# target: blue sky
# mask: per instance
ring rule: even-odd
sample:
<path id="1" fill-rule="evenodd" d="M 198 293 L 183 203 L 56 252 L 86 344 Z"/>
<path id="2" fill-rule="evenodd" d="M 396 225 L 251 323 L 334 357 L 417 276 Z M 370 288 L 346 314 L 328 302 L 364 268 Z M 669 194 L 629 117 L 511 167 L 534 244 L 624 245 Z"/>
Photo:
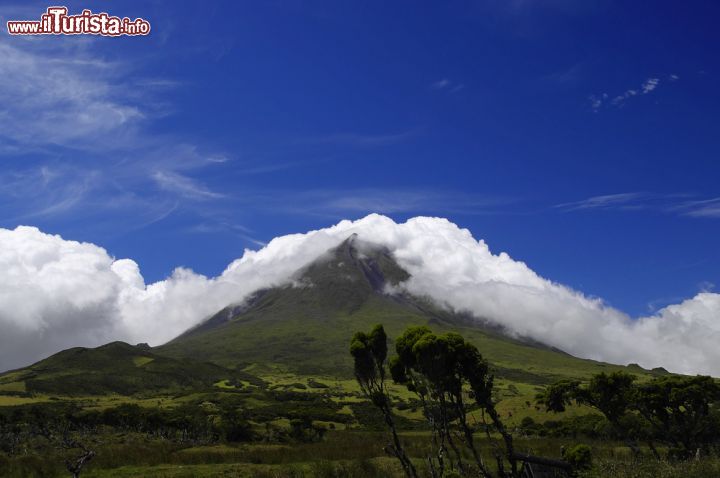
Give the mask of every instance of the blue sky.
<path id="1" fill-rule="evenodd" d="M 278 235 L 315 229 L 377 211 L 400 221 L 418 215 L 444 216 L 486 241 L 494 252 L 505 251 L 542 275 L 595 296 L 636 316 L 720 285 L 720 196 L 718 59 L 717 2 L 635 2 L 499 0 L 483 2 L 67 2 L 72 14 L 86 8 L 151 21 L 150 37 L 120 38 L 60 37 L 36 38 L 0 36 L 0 226 L 35 225 L 44 231 L 104 246 L 113 256 L 136 259 L 148 283 L 163 278 L 180 264 L 207 275 L 217 275 L 233 259 Z M 48 5 L 30 2 L 0 7 L 1 20 L 37 19 Z"/>

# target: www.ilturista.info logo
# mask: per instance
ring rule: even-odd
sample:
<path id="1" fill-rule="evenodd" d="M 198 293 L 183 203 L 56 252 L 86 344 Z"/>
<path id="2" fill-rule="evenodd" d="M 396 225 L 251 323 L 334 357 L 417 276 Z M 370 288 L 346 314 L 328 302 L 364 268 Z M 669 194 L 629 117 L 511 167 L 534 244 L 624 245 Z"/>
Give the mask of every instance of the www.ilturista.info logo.
<path id="1" fill-rule="evenodd" d="M 138 35 L 148 35 L 150 31 L 150 23 L 142 18 L 131 20 L 127 17 L 123 18 L 111 16 L 104 12 L 100 13 L 93 13 L 87 9 L 83 10 L 81 14 L 69 16 L 67 7 L 61 6 L 48 7 L 39 21 L 7 21 L 7 32 L 12 35 L 71 35 L 86 34 L 107 36 Z"/>

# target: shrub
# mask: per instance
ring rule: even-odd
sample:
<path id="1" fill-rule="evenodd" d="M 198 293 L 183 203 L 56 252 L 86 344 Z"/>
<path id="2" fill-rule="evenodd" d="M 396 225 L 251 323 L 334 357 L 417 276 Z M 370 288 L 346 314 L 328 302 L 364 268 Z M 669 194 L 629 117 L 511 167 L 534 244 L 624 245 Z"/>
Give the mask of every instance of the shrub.
<path id="1" fill-rule="evenodd" d="M 579 444 L 564 450 L 563 455 L 564 459 L 573 465 L 576 470 L 586 470 L 591 468 L 592 464 L 592 455 L 591 448 L 587 445 L 583 444 Z"/>

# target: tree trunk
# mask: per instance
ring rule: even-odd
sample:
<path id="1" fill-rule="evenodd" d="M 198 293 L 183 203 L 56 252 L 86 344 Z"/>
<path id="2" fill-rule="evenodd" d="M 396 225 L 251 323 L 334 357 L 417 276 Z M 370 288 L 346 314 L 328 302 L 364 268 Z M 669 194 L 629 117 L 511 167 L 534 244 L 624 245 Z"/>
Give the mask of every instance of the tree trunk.
<path id="1" fill-rule="evenodd" d="M 511 477 L 518 477 L 517 460 L 515 457 L 515 453 L 512 435 L 506 430 L 497 412 L 492 404 L 487 407 L 487 411 L 493 423 L 505 442 L 506 452 L 506 456 L 510 462 L 511 472 Z"/>
<path id="2" fill-rule="evenodd" d="M 90 461 L 95 455 L 95 452 L 91 450 L 84 450 L 84 452 L 81 456 L 76 459 L 74 463 L 66 459 L 66 468 L 71 474 L 73 478 L 79 478 L 82 469 L 86 462 Z"/>
<path id="3" fill-rule="evenodd" d="M 473 432 L 467 422 L 467 416 L 464 405 L 461 397 L 456 403 L 460 424 L 464 435 L 467 446 L 470 450 L 482 476 L 485 478 L 489 478 L 491 476 L 484 463 L 482 457 L 475 446 Z"/>
<path id="4" fill-rule="evenodd" d="M 393 448 L 395 456 L 398 458 L 408 478 L 417 478 L 417 472 L 412 462 L 406 453 L 398 436 L 390 408 L 387 406 L 383 406 L 382 409 L 387 426 L 390 428 L 393 441 Z"/>

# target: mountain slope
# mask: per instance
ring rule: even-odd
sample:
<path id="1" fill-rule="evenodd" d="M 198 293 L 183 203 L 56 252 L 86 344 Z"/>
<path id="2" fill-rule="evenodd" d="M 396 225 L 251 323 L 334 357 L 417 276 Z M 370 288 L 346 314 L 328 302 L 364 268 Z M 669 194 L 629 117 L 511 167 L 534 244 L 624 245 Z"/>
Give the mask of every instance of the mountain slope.
<path id="1" fill-rule="evenodd" d="M 194 390 L 212 386 L 217 381 L 230 378 L 235 374 L 215 364 L 200 363 L 184 359 L 180 360 L 157 355 L 146 345 L 133 346 L 122 342 L 114 342 L 92 349 L 79 347 L 68 349 L 51 356 L 26 368 L 6 373 L 0 376 L 0 389 L 11 390 L 33 393 L 65 395 L 97 395 L 113 393 L 125 395 L 163 391 L 172 392 L 183 390 Z"/>
<path id="2" fill-rule="evenodd" d="M 205 322 L 153 351 L 159 354 L 177 358 L 188 357 L 216 363 L 226 367 L 242 369 L 252 365 L 268 367 L 301 375 L 314 374 L 347 378 L 352 376 L 352 366 L 347 347 L 351 337 L 356 330 L 366 330 L 381 322 L 392 339 L 410 325 L 427 325 L 437 331 L 457 331 L 471 340 L 496 367 L 499 376 L 525 383 L 542 384 L 564 377 L 580 377 L 619 367 L 579 359 L 529 340 L 511 338 L 498 327 L 476 319 L 444 310 L 427 300 L 402 293 L 390 294 L 387 290 L 410 277 L 384 248 L 363 243 L 353 236 L 299 272 L 291 285 L 260 291 L 244 304 L 226 308 Z"/>

